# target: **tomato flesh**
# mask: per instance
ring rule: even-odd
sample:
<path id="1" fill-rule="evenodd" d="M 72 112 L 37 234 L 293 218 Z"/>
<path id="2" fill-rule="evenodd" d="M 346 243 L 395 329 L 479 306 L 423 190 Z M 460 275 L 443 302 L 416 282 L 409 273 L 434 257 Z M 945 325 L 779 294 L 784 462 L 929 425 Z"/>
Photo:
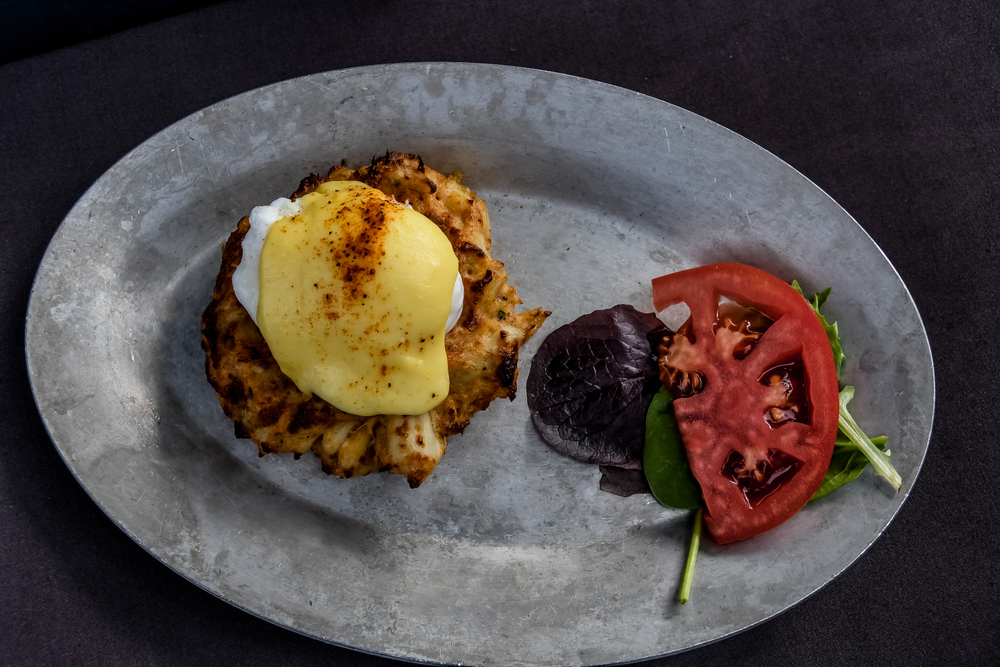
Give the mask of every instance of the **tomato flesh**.
<path id="1" fill-rule="evenodd" d="M 765 400 L 768 407 L 765 411 L 764 418 L 773 429 L 783 424 L 790 421 L 809 422 L 809 406 L 805 398 L 803 374 L 801 362 L 797 361 L 780 365 L 768 370 L 759 381 L 769 389 Z"/>
<path id="2" fill-rule="evenodd" d="M 733 483 L 737 485 L 744 496 L 748 507 L 752 509 L 759 505 L 763 500 L 779 489 L 796 474 L 802 465 L 801 461 L 781 451 L 768 450 L 766 459 L 759 461 L 752 467 L 748 467 L 745 459 L 735 451 L 731 452 L 723 468 L 723 472 Z"/>
<path id="3" fill-rule="evenodd" d="M 654 306 L 658 311 L 684 301 L 690 310 L 690 318 L 675 335 L 667 337 L 659 347 L 661 379 L 675 395 L 674 408 L 692 472 L 703 490 L 706 526 L 714 541 L 721 544 L 754 536 L 778 526 L 800 510 L 818 488 L 829 465 L 836 435 L 839 411 L 838 386 L 832 352 L 825 331 L 807 301 L 787 283 L 759 269 L 741 264 L 717 263 L 667 275 L 653 280 Z"/>

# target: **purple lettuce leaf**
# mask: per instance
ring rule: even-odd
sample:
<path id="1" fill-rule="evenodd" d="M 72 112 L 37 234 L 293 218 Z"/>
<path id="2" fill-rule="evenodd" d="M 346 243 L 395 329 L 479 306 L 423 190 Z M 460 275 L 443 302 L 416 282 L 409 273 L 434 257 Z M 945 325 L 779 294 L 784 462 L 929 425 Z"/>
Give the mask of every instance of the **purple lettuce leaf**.
<path id="1" fill-rule="evenodd" d="M 581 461 L 621 467 L 641 467 L 646 411 L 659 385 L 657 365 L 649 340 L 666 327 L 653 315 L 640 312 L 628 305 L 619 305 L 610 309 L 595 311 L 559 328 L 547 337 L 533 359 L 527 383 L 528 405 L 536 428 L 548 444 L 561 453 Z"/>
<path id="2" fill-rule="evenodd" d="M 651 491 L 644 472 L 641 468 L 636 469 L 602 465 L 598 468 L 602 474 L 599 484 L 602 491 L 625 497 L 637 494 L 649 494 Z"/>

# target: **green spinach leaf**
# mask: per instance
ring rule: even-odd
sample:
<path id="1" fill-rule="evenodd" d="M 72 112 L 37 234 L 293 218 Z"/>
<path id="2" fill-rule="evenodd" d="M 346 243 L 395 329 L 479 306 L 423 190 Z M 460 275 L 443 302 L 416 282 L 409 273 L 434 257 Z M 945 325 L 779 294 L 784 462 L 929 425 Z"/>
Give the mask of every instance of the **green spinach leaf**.
<path id="1" fill-rule="evenodd" d="M 702 505 L 701 489 L 691 470 L 676 421 L 672 404 L 673 399 L 665 387 L 660 387 L 647 411 L 643 460 L 643 469 L 650 488 L 654 496 L 661 504 L 678 509 L 699 509 Z"/>

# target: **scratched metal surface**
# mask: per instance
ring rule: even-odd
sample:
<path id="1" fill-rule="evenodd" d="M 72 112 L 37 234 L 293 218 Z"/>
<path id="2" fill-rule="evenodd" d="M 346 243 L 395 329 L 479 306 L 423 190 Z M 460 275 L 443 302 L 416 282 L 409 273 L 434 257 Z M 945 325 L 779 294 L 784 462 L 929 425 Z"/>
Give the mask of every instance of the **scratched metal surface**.
<path id="1" fill-rule="evenodd" d="M 538 71 L 468 64 L 407 64 L 317 74 L 251 91 L 201 111 L 153 136 L 110 169 L 76 204 L 53 239 L 37 274 L 26 326 L 27 359 L 37 403 L 54 443 L 81 485 L 118 525 L 168 567 L 238 607 L 299 632 L 360 650 L 416 661 L 506 665 L 598 664 L 643 659 L 715 641 L 773 617 L 818 589 L 864 553 L 897 512 L 917 477 L 929 439 L 934 407 L 933 365 L 923 326 L 908 292 L 883 254 L 849 215 L 815 186 L 775 156 L 712 122 L 660 101 L 604 84 Z M 703 546 L 691 603 L 673 603 L 687 541 L 688 516 L 641 497 L 623 499 L 597 491 L 598 470 L 552 453 L 532 431 L 523 396 L 478 415 L 465 435 L 454 438 L 432 478 L 414 491 L 400 477 L 379 475 L 346 481 L 325 477 L 312 457 L 257 456 L 253 444 L 236 440 L 203 373 L 198 320 L 209 299 L 223 239 L 250 207 L 290 193 L 302 177 L 341 160 L 361 164 L 387 149 L 415 152 L 440 171 L 460 170 L 491 208 L 495 246 L 528 308 L 541 304 L 555 313 L 521 358 L 521 383 L 542 336 L 585 312 L 623 302 L 651 311 L 650 277 L 720 259 L 752 263 L 811 289 L 836 286 L 828 310 L 840 324 L 849 356 L 844 376 L 857 387 L 854 415 L 873 432 L 886 434 L 905 486 L 897 495 L 870 473 L 764 536 L 725 547 Z"/>

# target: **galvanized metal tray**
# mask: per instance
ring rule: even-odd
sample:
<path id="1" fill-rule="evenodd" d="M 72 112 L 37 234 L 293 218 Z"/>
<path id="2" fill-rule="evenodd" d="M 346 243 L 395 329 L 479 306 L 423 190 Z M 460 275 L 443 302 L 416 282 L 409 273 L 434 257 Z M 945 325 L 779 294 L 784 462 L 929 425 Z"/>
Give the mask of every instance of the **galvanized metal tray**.
<path id="1" fill-rule="evenodd" d="M 364 651 L 415 661 L 507 665 L 600 664 L 660 656 L 718 640 L 771 618 L 822 587 L 863 553 L 897 513 L 917 477 L 929 440 L 934 408 L 934 366 L 915 304 L 888 260 L 858 224 L 821 190 L 778 158 L 717 124 L 658 100 L 612 86 L 553 73 L 476 64 L 408 64 L 371 67 L 312 75 L 247 92 L 198 112 L 150 138 L 108 171 L 76 204 L 54 237 L 39 269 L 28 312 L 25 342 L 31 381 L 42 417 L 61 456 L 97 504 L 138 543 L 179 574 L 244 610 L 303 634 Z M 301 178 L 342 160 L 361 165 L 387 149 L 418 153 L 438 171 L 461 170 L 492 210 L 495 256 L 503 260 L 527 307 L 544 306 L 555 313 L 521 358 L 522 387 L 534 351 L 546 333 L 588 311 L 624 302 L 651 311 L 651 277 L 721 259 L 751 263 L 812 290 L 835 286 L 827 310 L 839 323 L 849 356 L 843 374 L 858 389 L 852 412 L 871 432 L 886 434 L 905 487 L 900 494 L 869 473 L 764 536 L 723 547 L 703 546 L 691 603 L 674 603 L 687 542 L 689 517 L 644 497 L 621 498 L 597 491 L 598 470 L 553 453 L 533 432 L 523 396 L 478 415 L 465 435 L 453 438 L 435 474 L 415 491 L 399 476 L 329 479 L 311 457 L 258 456 L 252 443 L 237 440 L 204 376 L 198 319 L 209 300 L 224 238 L 249 208 L 292 192 Z"/>

